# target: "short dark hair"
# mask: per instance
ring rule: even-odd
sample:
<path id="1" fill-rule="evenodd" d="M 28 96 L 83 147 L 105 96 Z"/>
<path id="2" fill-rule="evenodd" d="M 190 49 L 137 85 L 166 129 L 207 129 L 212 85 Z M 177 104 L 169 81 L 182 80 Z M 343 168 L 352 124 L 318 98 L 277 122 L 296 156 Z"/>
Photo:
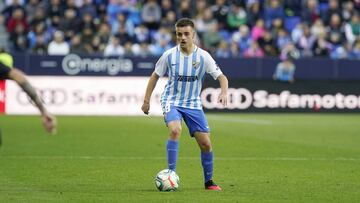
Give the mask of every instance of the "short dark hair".
<path id="1" fill-rule="evenodd" d="M 194 22 L 190 19 L 188 18 L 182 18 L 180 19 L 176 22 L 175 27 L 184 27 L 189 26 L 193 28 L 194 30 L 195 28 Z"/>

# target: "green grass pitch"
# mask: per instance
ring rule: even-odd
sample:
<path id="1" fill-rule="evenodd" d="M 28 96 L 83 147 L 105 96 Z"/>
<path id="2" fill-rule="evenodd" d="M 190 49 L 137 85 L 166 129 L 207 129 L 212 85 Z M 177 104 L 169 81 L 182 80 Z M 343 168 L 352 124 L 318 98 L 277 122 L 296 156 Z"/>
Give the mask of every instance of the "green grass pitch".
<path id="1" fill-rule="evenodd" d="M 165 145 L 168 133 L 161 117 L 59 117 L 59 133 L 55 136 L 47 136 L 41 127 L 39 116 L 0 116 L 0 123 L 2 134 L 2 145 L 0 149 L 0 202 L 32 202 L 36 203 L 63 202 L 85 203 L 98 202 L 272 202 L 360 202 L 360 114 L 207 114 L 212 132 L 212 139 L 215 156 L 214 180 L 224 189 L 220 192 L 204 190 L 202 171 L 197 143 L 188 136 L 187 127 L 183 127 L 177 171 L 181 181 L 179 191 L 169 193 L 159 192 L 155 189 L 154 178 L 157 172 L 166 167 Z"/>

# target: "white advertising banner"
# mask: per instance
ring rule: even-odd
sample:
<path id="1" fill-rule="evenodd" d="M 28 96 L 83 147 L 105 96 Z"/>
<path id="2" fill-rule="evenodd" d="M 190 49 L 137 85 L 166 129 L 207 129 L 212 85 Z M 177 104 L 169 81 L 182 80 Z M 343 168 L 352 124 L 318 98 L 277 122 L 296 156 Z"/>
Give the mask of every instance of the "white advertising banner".
<path id="1" fill-rule="evenodd" d="M 145 91 L 149 77 L 70 77 L 48 76 L 29 76 L 28 79 L 38 92 L 43 99 L 49 111 L 54 114 L 59 115 L 143 115 L 141 108 Z M 6 101 L 5 110 L 6 114 L 39 114 L 37 108 L 33 106 L 27 96 L 15 82 L 11 81 L 7 81 L 6 88 Z M 166 78 L 160 78 L 152 95 L 150 115 L 162 115 L 160 103 L 160 97 L 166 83 Z"/>

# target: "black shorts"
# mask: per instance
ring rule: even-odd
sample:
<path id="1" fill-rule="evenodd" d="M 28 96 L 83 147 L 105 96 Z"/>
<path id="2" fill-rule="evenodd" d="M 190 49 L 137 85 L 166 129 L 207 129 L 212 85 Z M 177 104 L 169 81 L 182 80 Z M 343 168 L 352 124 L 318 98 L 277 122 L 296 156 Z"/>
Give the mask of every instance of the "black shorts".
<path id="1" fill-rule="evenodd" d="M 7 66 L 1 62 L 0 63 L 0 79 L 7 79 L 10 71 L 11 70 L 10 67 Z"/>

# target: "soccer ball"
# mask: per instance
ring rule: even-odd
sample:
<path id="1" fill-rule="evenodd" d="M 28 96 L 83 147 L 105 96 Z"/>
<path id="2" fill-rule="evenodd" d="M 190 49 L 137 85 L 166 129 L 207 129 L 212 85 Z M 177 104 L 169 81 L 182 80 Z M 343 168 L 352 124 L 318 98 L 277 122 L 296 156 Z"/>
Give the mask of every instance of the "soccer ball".
<path id="1" fill-rule="evenodd" d="M 161 170 L 156 176 L 155 180 L 155 184 L 158 190 L 161 191 L 176 191 L 179 186 L 180 181 L 178 176 L 175 171 L 168 169 L 163 169 L 165 170 Z"/>

